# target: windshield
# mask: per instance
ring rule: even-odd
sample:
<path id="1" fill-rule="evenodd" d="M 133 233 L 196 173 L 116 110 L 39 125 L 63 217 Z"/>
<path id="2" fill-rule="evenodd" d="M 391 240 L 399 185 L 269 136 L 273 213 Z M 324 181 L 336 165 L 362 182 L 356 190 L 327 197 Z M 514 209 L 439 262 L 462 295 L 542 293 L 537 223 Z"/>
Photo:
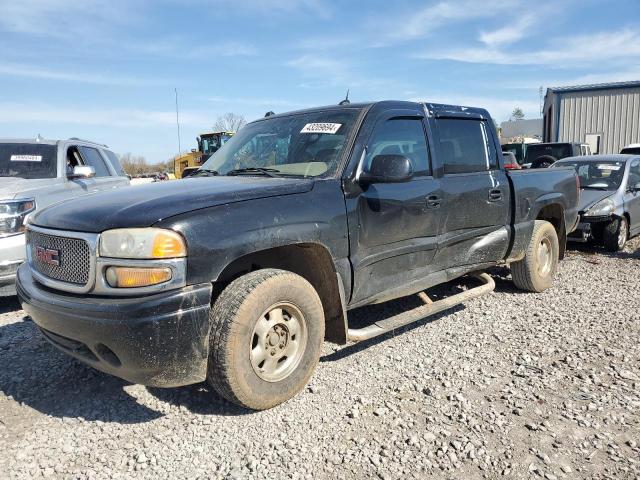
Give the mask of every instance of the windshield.
<path id="1" fill-rule="evenodd" d="M 57 147 L 53 145 L 22 143 L 0 143 L 0 177 L 14 177 L 28 179 L 56 178 Z"/>
<path id="2" fill-rule="evenodd" d="M 572 156 L 571 144 L 533 144 L 527 146 L 525 163 L 531 163 L 538 158 L 546 155 L 554 157 L 557 160 L 571 156 Z"/>
<path id="3" fill-rule="evenodd" d="M 562 167 L 573 166 L 577 173 L 580 181 L 581 188 L 585 189 L 608 190 L 615 191 L 620 187 L 624 174 L 625 162 L 619 161 L 581 161 L 565 161 L 558 162 L 552 167 Z"/>
<path id="4" fill-rule="evenodd" d="M 313 177 L 331 175 L 336 171 L 341 154 L 359 113 L 359 109 L 341 109 L 297 114 L 260 121 L 246 125 L 205 162 L 200 169 L 218 172 L 219 176 L 249 168 L 249 174 L 263 174 L 258 169 L 268 169 L 275 176 L 286 176 Z"/>

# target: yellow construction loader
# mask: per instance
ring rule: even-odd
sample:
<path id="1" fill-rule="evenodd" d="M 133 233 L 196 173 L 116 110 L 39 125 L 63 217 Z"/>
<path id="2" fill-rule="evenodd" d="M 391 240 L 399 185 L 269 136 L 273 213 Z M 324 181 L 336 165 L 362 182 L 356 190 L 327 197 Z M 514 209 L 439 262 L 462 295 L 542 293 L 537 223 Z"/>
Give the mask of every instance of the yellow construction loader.
<path id="1" fill-rule="evenodd" d="M 174 171 L 176 178 L 183 178 L 196 170 L 216 151 L 227 141 L 233 136 L 235 132 L 213 132 L 209 133 L 204 133 L 197 137 L 197 150 L 192 148 L 191 152 L 179 155 L 174 160 Z"/>

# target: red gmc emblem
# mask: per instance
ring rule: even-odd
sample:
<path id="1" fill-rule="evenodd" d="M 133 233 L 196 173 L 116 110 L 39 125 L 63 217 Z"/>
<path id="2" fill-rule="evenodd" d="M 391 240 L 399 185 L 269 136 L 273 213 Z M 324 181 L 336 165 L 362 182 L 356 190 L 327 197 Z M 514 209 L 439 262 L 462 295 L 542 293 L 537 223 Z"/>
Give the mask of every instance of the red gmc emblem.
<path id="1" fill-rule="evenodd" d="M 35 246 L 35 255 L 37 260 L 43 263 L 54 266 L 60 266 L 60 252 L 59 250 L 44 248 L 45 247 Z"/>

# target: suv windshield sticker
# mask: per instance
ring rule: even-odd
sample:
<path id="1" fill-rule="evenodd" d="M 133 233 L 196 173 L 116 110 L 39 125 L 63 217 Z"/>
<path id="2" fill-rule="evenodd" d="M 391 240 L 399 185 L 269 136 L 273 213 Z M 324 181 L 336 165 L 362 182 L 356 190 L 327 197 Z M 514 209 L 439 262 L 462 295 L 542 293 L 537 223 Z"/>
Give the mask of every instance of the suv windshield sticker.
<path id="1" fill-rule="evenodd" d="M 35 162 L 41 162 L 42 160 L 42 156 L 40 155 L 11 155 L 10 160 L 11 161 L 16 161 Z"/>
<path id="2" fill-rule="evenodd" d="M 598 164 L 597 167 L 598 169 L 603 170 L 620 170 L 620 165 L 602 164 Z"/>
<path id="3" fill-rule="evenodd" d="M 335 134 L 343 124 L 338 123 L 307 123 L 299 133 L 318 133 Z"/>

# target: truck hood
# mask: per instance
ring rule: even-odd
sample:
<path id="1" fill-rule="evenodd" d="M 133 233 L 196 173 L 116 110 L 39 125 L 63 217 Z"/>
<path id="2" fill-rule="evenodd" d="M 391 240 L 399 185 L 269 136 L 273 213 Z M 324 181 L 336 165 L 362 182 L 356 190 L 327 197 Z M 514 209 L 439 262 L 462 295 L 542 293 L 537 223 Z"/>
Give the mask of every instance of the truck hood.
<path id="1" fill-rule="evenodd" d="M 614 194 L 616 191 L 608 191 L 589 189 L 580 189 L 579 211 L 584 212 L 596 203 Z"/>
<path id="2" fill-rule="evenodd" d="M 309 179 L 257 177 L 253 176 L 222 176 L 195 178 L 125 187 L 72 200 L 55 205 L 38 212 L 30 221 L 35 225 L 56 229 L 97 233 L 113 228 L 146 227 L 172 216 L 200 209 L 247 200 L 258 199 L 306 192 L 312 189 L 314 181 Z"/>
<path id="3" fill-rule="evenodd" d="M 61 181 L 55 178 L 37 179 L 27 179 L 15 177 L 0 177 L 0 199 L 13 199 L 17 197 L 28 197 L 33 196 L 40 189 L 51 186 L 52 184 Z"/>

